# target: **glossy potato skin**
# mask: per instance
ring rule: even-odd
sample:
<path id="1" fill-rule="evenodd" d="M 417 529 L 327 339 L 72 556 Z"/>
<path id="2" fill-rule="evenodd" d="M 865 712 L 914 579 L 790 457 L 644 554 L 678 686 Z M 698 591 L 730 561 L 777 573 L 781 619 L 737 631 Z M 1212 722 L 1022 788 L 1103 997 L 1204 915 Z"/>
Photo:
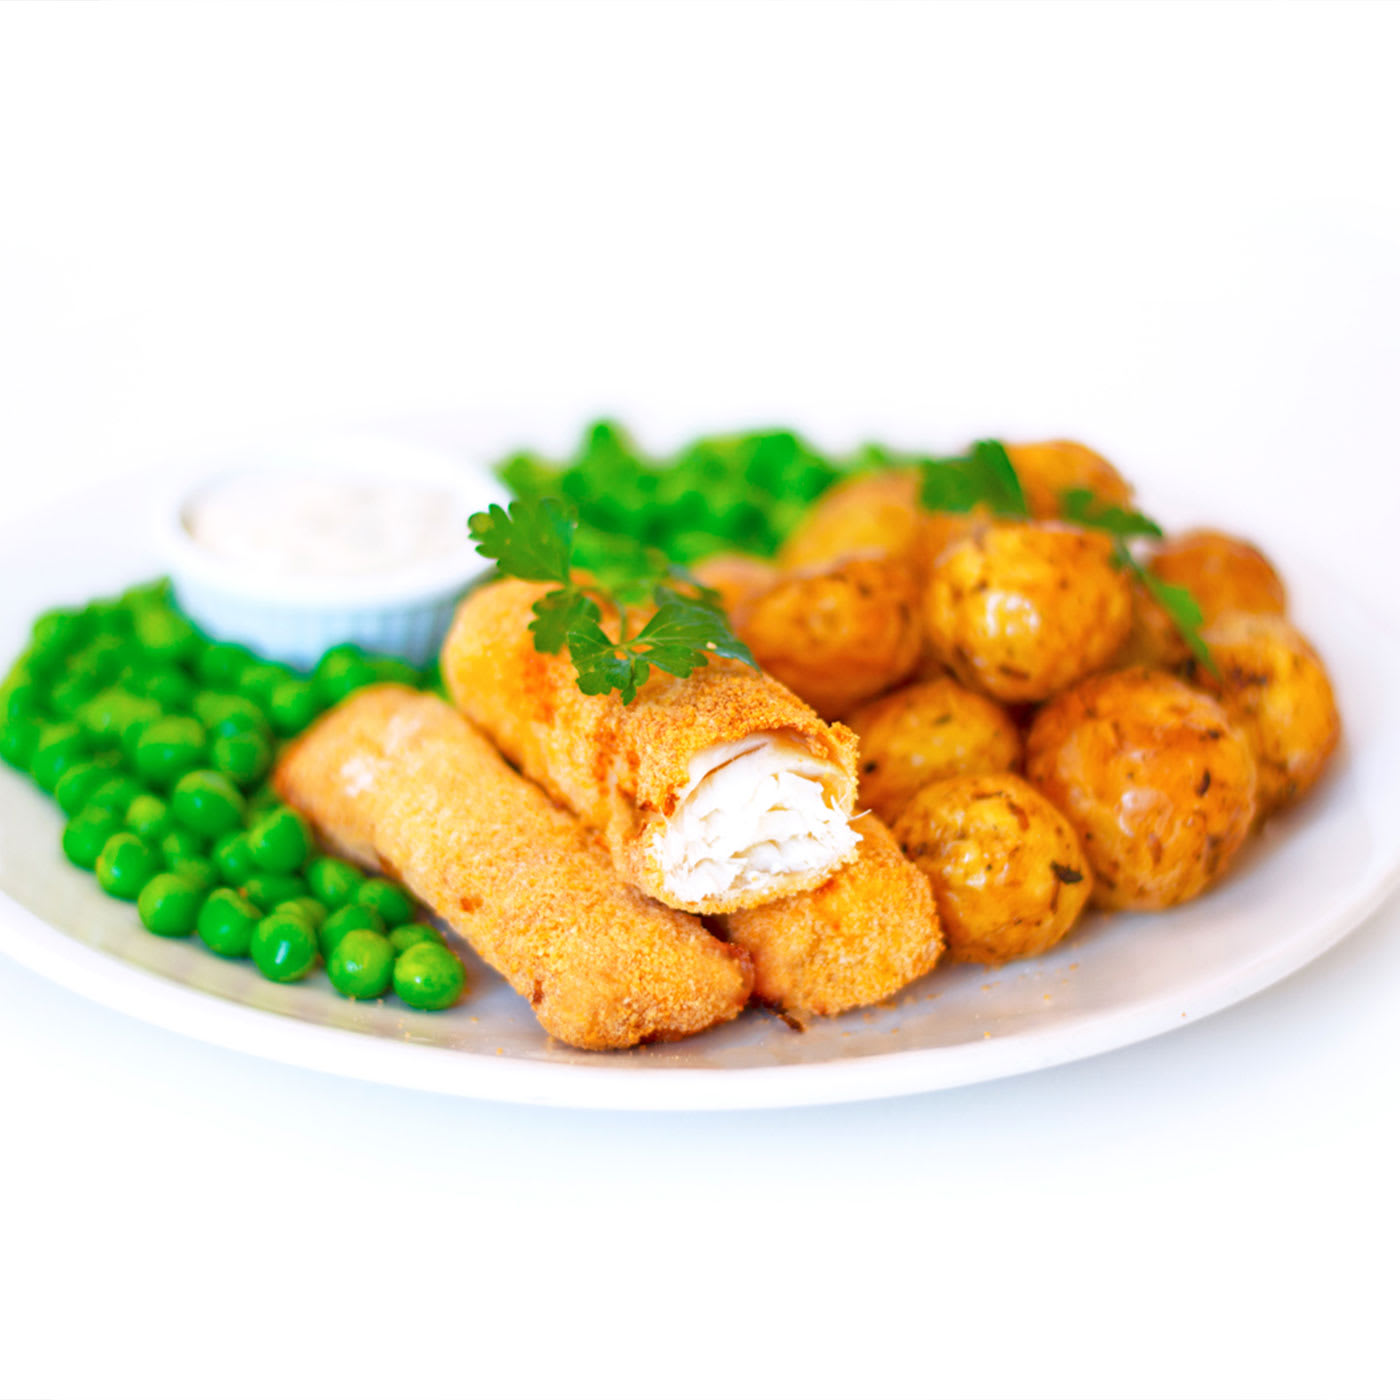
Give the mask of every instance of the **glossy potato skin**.
<path id="1" fill-rule="evenodd" d="M 1337 746 L 1342 726 L 1330 678 L 1317 652 L 1299 630 L 1279 615 L 1236 612 L 1221 615 L 1202 632 L 1219 674 L 1192 662 L 1190 681 L 1218 699 L 1228 716 L 1249 744 L 1258 767 L 1258 816 L 1264 817 L 1300 797 L 1317 782 Z"/>
<path id="2" fill-rule="evenodd" d="M 1256 771 L 1251 749 L 1218 703 L 1165 672 L 1136 668 L 1089 678 L 1042 708 L 1027 736 L 1026 777 L 1071 820 L 1095 875 L 1094 902 L 1102 908 L 1161 910 L 1197 896 L 1224 873 L 1249 832 L 1256 813 Z"/>
<path id="3" fill-rule="evenodd" d="M 1152 553 L 1150 564 L 1153 572 L 1164 581 L 1188 588 L 1208 623 L 1226 612 L 1236 611 L 1283 615 L 1287 610 L 1286 589 L 1277 571 L 1262 552 L 1242 539 L 1215 530 L 1199 529 L 1166 539 Z"/>
<path id="4" fill-rule="evenodd" d="M 955 776 L 1011 771 L 1021 766 L 1022 742 L 1019 729 L 1001 706 L 945 677 L 906 686 L 855 710 L 847 721 L 860 740 L 860 806 L 874 811 L 887 824 L 893 823 L 916 793 L 929 783 Z"/>
<path id="5" fill-rule="evenodd" d="M 921 520 L 918 498 L 920 482 L 917 468 L 893 468 L 835 484 L 818 499 L 781 546 L 778 563 L 786 570 L 827 568 L 854 556 L 884 555 L 911 560 L 917 550 Z"/>
<path id="6" fill-rule="evenodd" d="M 829 720 L 839 718 L 861 703 L 899 684 L 912 673 L 921 656 L 922 640 L 914 578 L 907 564 L 888 557 L 855 558 L 825 572 L 791 574 L 737 612 L 733 623 L 762 668 Z"/>
<path id="7" fill-rule="evenodd" d="M 1056 519 L 1062 516 L 1061 496 L 1064 491 L 1075 488 L 1090 489 L 1098 499 L 1108 504 L 1131 505 L 1134 496 L 1133 489 L 1106 459 L 1082 444 L 1069 440 L 1052 440 L 1036 443 L 1008 446 L 1007 451 L 1021 484 L 1032 515 L 1040 519 Z"/>
<path id="8" fill-rule="evenodd" d="M 768 560 L 737 552 L 714 554 L 690 567 L 692 575 L 704 585 L 717 591 L 720 596 L 720 604 L 726 613 L 733 614 L 755 597 L 771 588 L 779 579 L 779 569 Z"/>
<path id="9" fill-rule="evenodd" d="M 936 657 L 963 683 L 1005 703 L 1042 701 L 1107 664 L 1122 646 L 1131 625 L 1131 592 L 1127 577 L 1114 566 L 1109 536 L 1055 523 L 1001 521 L 948 548 L 932 567 L 923 597 L 926 634 Z"/>
<path id="10" fill-rule="evenodd" d="M 1012 773 L 952 777 L 926 786 L 913 797 L 892 831 L 905 855 L 930 878 L 949 955 L 953 960 L 994 965 L 1043 953 L 1061 940 L 1082 912 L 1093 886 L 1093 876 L 1071 824 L 1041 793 Z"/>

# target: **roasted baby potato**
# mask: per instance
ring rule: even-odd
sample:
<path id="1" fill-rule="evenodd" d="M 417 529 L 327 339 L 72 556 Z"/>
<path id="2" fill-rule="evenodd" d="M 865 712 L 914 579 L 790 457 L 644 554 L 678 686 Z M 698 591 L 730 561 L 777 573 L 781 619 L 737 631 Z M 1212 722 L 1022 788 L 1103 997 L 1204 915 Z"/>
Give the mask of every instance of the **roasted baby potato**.
<path id="1" fill-rule="evenodd" d="M 1137 666 L 1176 671 L 1191 657 L 1190 648 L 1164 608 L 1155 600 L 1139 580 L 1135 579 L 1131 583 L 1132 605 L 1132 619 L 1128 637 L 1113 662 L 1115 669 L 1126 669 Z"/>
<path id="2" fill-rule="evenodd" d="M 1071 823 L 1041 794 L 1014 773 L 951 777 L 924 787 L 912 798 L 892 830 L 906 856 L 927 874 L 932 884 L 948 951 L 952 960 L 994 964 L 1046 952 L 1068 932 L 1088 900 L 1094 880 Z"/>
<path id="3" fill-rule="evenodd" d="M 1191 899 L 1224 873 L 1249 831 L 1256 812 L 1256 771 L 1249 745 L 1218 703 L 1164 672 L 1138 668 L 1091 677 L 1046 705 L 1035 718 L 1026 741 L 1027 778 L 1066 814 L 1078 834 L 1095 876 L 1094 902 L 1104 908 L 1161 909 Z"/>
<path id="4" fill-rule="evenodd" d="M 965 684 L 1004 702 L 1042 701 L 1108 663 L 1126 639 L 1131 620 L 1131 593 L 1127 577 L 1114 566 L 1109 536 L 1055 523 L 998 522 L 947 548 L 931 568 L 923 599 L 926 634 L 935 654 Z"/>
<path id="5" fill-rule="evenodd" d="M 885 823 L 893 823 L 920 787 L 947 777 L 1015 770 L 1021 761 L 1022 743 L 1019 730 L 1001 706 L 945 677 L 906 686 L 856 709 L 847 721 L 860 738 L 860 805 L 872 809 Z"/>
<path id="6" fill-rule="evenodd" d="M 1202 529 L 1167 538 L 1153 551 L 1150 563 L 1153 572 L 1164 581 L 1185 587 L 1192 595 L 1208 623 L 1228 611 L 1284 615 L 1288 609 L 1286 591 L 1280 576 L 1262 552 L 1243 540 L 1220 532 Z"/>
<path id="7" fill-rule="evenodd" d="M 914 555 L 918 543 L 921 513 L 918 502 L 919 474 L 915 468 L 895 468 L 841 482 L 823 494 L 780 548 L 779 561 L 784 569 L 826 568 L 852 557 L 882 554 L 908 560 Z"/>
<path id="8" fill-rule="evenodd" d="M 1189 675 L 1192 682 L 1217 698 L 1251 748 L 1258 770 L 1258 807 L 1261 818 L 1300 797 L 1317 781 L 1338 743 L 1341 725 L 1331 683 L 1320 657 L 1299 630 L 1278 614 L 1231 612 L 1218 617 L 1202 631 L 1219 675 L 1193 661 Z"/>
<path id="9" fill-rule="evenodd" d="M 1133 502 L 1133 489 L 1108 461 L 1082 444 L 1067 440 L 1054 440 L 1007 447 L 1007 451 L 1021 484 L 1033 517 L 1054 520 L 1062 515 L 1061 495 L 1073 488 L 1089 489 L 1103 503 L 1127 506 Z"/>
<path id="10" fill-rule="evenodd" d="M 755 556 L 734 552 L 713 555 L 692 566 L 691 572 L 702 584 L 719 592 L 721 605 L 726 613 L 733 614 L 751 599 L 770 588 L 779 578 L 779 569 L 769 561 Z"/>
<path id="11" fill-rule="evenodd" d="M 992 524 L 993 517 L 986 507 L 978 506 L 966 513 L 942 511 L 925 512 L 920 522 L 917 553 L 924 575 L 948 548 Z"/>
<path id="12" fill-rule="evenodd" d="M 822 573 L 799 572 L 784 578 L 740 610 L 734 620 L 738 633 L 751 648 L 760 666 L 796 693 L 829 721 L 907 679 L 919 660 L 922 643 L 914 579 L 908 564 L 886 557 L 855 558 Z"/>

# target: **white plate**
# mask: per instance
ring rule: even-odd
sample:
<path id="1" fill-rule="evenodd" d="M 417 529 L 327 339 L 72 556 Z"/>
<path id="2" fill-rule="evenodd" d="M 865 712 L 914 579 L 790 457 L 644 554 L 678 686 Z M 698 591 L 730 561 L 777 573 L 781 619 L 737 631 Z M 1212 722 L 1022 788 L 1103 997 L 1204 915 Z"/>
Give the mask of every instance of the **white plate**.
<path id="1" fill-rule="evenodd" d="M 819 1024 L 801 1035 L 760 1011 L 687 1042 L 604 1056 L 575 1051 L 549 1040 L 500 978 L 468 955 L 472 992 L 459 1008 L 435 1015 L 410 1012 L 395 1002 L 357 1005 L 335 996 L 321 972 L 299 985 L 266 983 L 248 964 L 223 962 L 195 940 L 166 940 L 144 932 L 132 908 L 107 898 L 59 853 L 60 813 L 51 801 L 10 770 L 0 768 L 0 950 L 85 996 L 149 1021 L 213 1043 L 333 1073 L 465 1096 L 538 1104 L 635 1109 L 708 1109 L 806 1104 L 883 1097 L 958 1085 L 1050 1066 L 1140 1041 L 1236 1003 L 1305 965 L 1356 927 L 1396 884 L 1400 869 L 1400 808 L 1391 789 L 1400 768 L 1400 727 L 1387 721 L 1387 699 L 1400 691 L 1400 648 L 1384 621 L 1321 572 L 1291 566 L 1289 580 L 1300 625 L 1320 642 L 1338 685 L 1347 731 L 1345 747 L 1328 779 L 1301 808 L 1274 824 L 1220 889 L 1169 914 L 1091 920 L 1049 956 L 994 972 L 965 967 L 936 972 L 888 1006 Z M 142 536 L 143 492 L 127 487 L 90 494 L 80 505 L 31 519 L 0 538 L 0 659 L 14 655 L 33 615 L 48 606 L 113 590 L 157 571 Z"/>

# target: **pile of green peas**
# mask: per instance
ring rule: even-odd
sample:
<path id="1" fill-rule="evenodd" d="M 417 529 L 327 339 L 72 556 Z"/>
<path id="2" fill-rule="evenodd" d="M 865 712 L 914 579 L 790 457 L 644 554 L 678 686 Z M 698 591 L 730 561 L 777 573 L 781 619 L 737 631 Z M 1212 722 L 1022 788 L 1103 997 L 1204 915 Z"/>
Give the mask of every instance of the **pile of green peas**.
<path id="1" fill-rule="evenodd" d="M 221 957 L 249 957 L 264 976 L 278 983 L 300 981 L 323 960 L 331 984 L 344 997 L 372 1000 L 392 990 L 411 1007 L 435 1011 L 455 1004 L 466 989 L 463 964 L 399 884 L 371 876 L 319 850 L 304 819 L 279 801 L 267 781 L 280 743 L 297 735 L 329 707 L 365 685 L 388 680 L 430 689 L 441 681 L 395 658 L 371 656 L 352 644 L 333 647 L 308 674 L 265 660 L 241 645 L 207 639 L 179 612 L 164 579 L 77 608 L 52 609 L 34 621 L 29 644 L 0 687 L 0 758 L 53 796 L 67 819 L 61 839 L 64 855 L 114 897 L 131 902 L 148 931 L 166 937 L 196 936 Z"/>

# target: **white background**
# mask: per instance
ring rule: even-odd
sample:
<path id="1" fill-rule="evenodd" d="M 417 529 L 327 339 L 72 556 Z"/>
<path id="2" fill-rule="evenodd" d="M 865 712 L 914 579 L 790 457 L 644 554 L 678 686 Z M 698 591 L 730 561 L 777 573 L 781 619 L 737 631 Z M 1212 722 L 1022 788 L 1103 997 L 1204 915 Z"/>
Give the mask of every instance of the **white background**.
<path id="1" fill-rule="evenodd" d="M 532 425 L 543 442 L 598 409 L 620 412 L 658 443 L 692 429 L 790 419 L 833 444 L 867 431 L 937 446 L 980 432 L 1078 435 L 1275 549 L 1322 557 L 1397 615 L 1395 400 L 1400 377 L 1397 13 L 1393 6 L 306 5 L 0 6 L 0 513 L 8 517 L 225 436 L 366 423 L 450 439 L 466 421 Z M 1248 1004 L 1160 1041 L 1035 1077 L 887 1104 L 745 1115 L 632 1117 L 489 1107 L 343 1082 L 196 1045 L 98 1008 L 0 961 L 0 1392 L 7 1396 L 1247 1396 L 1396 1394 L 1400 907 L 1392 905 L 1325 960 Z"/>

